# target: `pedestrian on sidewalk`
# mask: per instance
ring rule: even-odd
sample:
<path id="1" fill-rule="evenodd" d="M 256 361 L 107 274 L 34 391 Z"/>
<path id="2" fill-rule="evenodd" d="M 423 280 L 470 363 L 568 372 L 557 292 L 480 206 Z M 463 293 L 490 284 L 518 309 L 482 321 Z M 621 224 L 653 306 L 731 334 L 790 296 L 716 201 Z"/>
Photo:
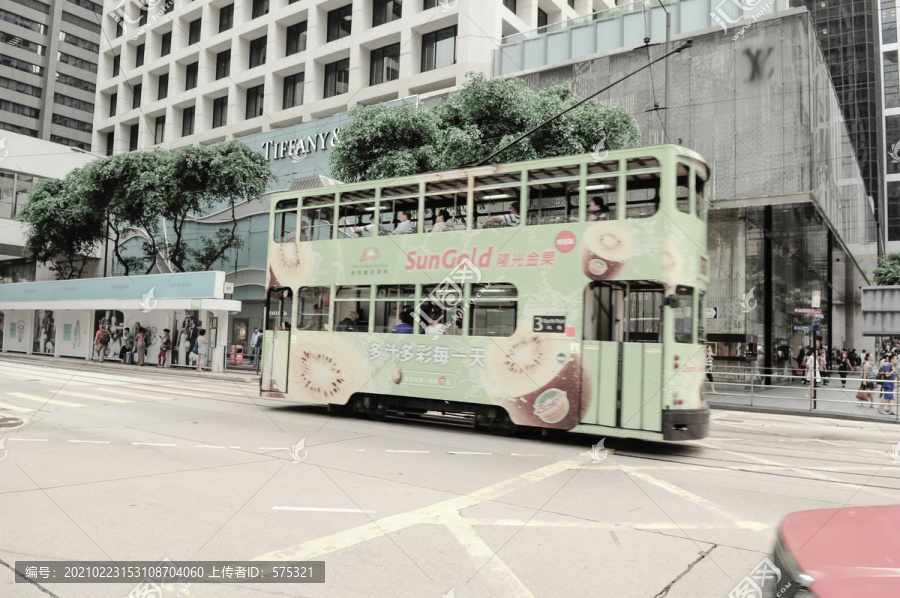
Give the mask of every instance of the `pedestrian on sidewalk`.
<path id="1" fill-rule="evenodd" d="M 93 347 L 93 354 L 96 361 L 100 362 L 104 361 L 110 339 L 110 335 L 105 325 L 101 324 L 100 325 L 95 335 Z"/>
<path id="2" fill-rule="evenodd" d="M 133 351 L 134 342 L 134 338 L 129 328 L 124 328 L 122 339 L 122 346 L 119 353 L 120 364 L 125 364 L 126 354 Z"/>
<path id="3" fill-rule="evenodd" d="M 847 373 L 855 369 L 855 367 L 850 361 L 849 355 L 846 350 L 843 350 L 841 356 L 838 367 L 838 371 L 841 379 L 842 388 L 846 388 L 846 381 Z"/>
<path id="4" fill-rule="evenodd" d="M 897 415 L 893 408 L 894 389 L 897 378 L 896 371 L 897 361 L 897 355 L 891 358 L 890 364 L 885 367 L 885 374 L 884 381 L 882 385 L 883 398 L 882 405 L 878 412 L 882 414 L 891 415 Z"/>
<path id="5" fill-rule="evenodd" d="M 160 350 L 158 356 L 158 363 L 157 367 L 164 368 L 166 364 L 167 353 L 171 348 L 171 343 L 169 335 L 170 329 L 164 329 L 163 334 L 160 338 Z"/>
<path id="6" fill-rule="evenodd" d="M 713 377 L 713 366 L 714 362 L 712 350 L 712 346 L 707 346 L 706 365 L 706 377 L 710 384 L 711 394 L 717 394 L 714 384 Z"/>
<path id="7" fill-rule="evenodd" d="M 862 368 L 863 385 L 866 391 L 866 398 L 860 400 L 868 401 L 871 408 L 875 408 L 874 401 L 876 386 L 876 382 L 878 375 L 878 366 L 875 362 L 875 355 L 872 353 L 868 353 Z"/>
<path id="8" fill-rule="evenodd" d="M 146 352 L 146 329 L 140 328 L 136 336 L 137 366 L 143 366 Z"/>
<path id="9" fill-rule="evenodd" d="M 209 342 L 206 338 L 206 329 L 200 329 L 197 341 L 197 352 L 198 356 L 197 361 L 197 371 L 202 373 L 205 359 L 207 359 Z"/>
<path id="10" fill-rule="evenodd" d="M 250 339 L 250 362 L 252 366 L 255 362 L 258 356 L 261 339 L 262 335 L 257 327 L 256 329 L 255 327 Z"/>

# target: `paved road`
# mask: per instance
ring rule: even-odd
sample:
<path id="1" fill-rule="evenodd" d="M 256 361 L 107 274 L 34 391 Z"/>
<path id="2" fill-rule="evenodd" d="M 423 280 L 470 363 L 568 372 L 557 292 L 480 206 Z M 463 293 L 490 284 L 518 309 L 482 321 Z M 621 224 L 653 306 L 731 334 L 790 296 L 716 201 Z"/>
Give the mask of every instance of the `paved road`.
<path id="1" fill-rule="evenodd" d="M 768 554 L 780 519 L 790 511 L 825 507 L 894 503 L 900 495 L 900 469 L 889 453 L 900 440 L 900 428 L 880 422 L 858 422 L 755 413 L 715 412 L 710 438 L 680 445 L 608 438 L 609 452 L 591 450 L 600 438 L 571 434 L 504 438 L 460 428 L 333 417 L 321 410 L 286 406 L 258 398 L 253 384 L 168 375 L 121 366 L 80 371 L 75 361 L 50 367 L 3 356 L 0 360 L 0 418 L 22 417 L 22 427 L 0 429 L 6 451 L 0 472 L 0 597 L 126 598 L 135 585 L 16 584 L 10 567 L 17 560 L 319 560 L 327 563 L 324 585 L 165 585 L 160 593 L 167 598 L 298 596 L 377 597 L 558 597 L 723 598 Z"/>

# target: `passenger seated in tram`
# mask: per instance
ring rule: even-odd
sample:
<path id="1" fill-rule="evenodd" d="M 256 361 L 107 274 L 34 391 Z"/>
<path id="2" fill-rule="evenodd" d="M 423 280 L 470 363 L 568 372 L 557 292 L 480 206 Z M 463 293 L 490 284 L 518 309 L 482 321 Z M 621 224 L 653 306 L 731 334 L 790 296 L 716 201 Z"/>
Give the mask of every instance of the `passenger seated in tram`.
<path id="1" fill-rule="evenodd" d="M 402 210 L 398 216 L 399 222 L 391 234 L 397 235 L 398 234 L 408 234 L 415 233 L 415 225 L 411 218 L 411 212 L 407 210 Z"/>
<path id="2" fill-rule="evenodd" d="M 413 317 L 411 313 L 407 312 L 401 312 L 400 317 L 401 323 L 398 324 L 393 328 L 392 333 L 407 334 L 413 334 Z"/>
<path id="3" fill-rule="evenodd" d="M 439 232 L 444 232 L 452 229 L 449 224 L 451 218 L 449 212 L 445 209 L 440 211 L 439 211 L 435 217 L 435 223 L 431 230 L 432 233 Z"/>
<path id="4" fill-rule="evenodd" d="M 484 228 L 489 223 L 496 222 L 500 222 L 507 227 L 515 227 L 520 225 L 520 218 L 517 206 L 514 204 L 510 206 L 510 214 L 492 216 L 486 219 L 481 227 Z"/>

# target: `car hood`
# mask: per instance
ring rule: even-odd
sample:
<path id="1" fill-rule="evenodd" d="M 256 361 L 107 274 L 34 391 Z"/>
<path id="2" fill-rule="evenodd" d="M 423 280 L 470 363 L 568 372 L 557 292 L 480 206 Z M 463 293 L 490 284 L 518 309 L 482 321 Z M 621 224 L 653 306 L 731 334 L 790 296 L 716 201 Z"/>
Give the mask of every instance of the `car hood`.
<path id="1" fill-rule="evenodd" d="M 793 557 L 800 570 L 816 580 L 810 587 L 818 598 L 850 598 L 856 596 L 900 596 L 900 504 L 891 506 L 851 507 L 800 512 L 788 515 L 781 526 L 782 541 Z"/>

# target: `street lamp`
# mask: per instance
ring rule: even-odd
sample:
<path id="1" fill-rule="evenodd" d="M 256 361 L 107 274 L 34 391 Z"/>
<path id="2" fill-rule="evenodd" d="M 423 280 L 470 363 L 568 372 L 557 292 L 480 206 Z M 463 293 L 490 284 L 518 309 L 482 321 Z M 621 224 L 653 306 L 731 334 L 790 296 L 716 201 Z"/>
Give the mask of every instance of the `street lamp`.
<path id="1" fill-rule="evenodd" d="M 69 148 L 71 151 L 88 155 L 99 158 L 105 158 L 105 156 L 101 156 L 88 151 L 78 147 L 73 146 Z"/>

